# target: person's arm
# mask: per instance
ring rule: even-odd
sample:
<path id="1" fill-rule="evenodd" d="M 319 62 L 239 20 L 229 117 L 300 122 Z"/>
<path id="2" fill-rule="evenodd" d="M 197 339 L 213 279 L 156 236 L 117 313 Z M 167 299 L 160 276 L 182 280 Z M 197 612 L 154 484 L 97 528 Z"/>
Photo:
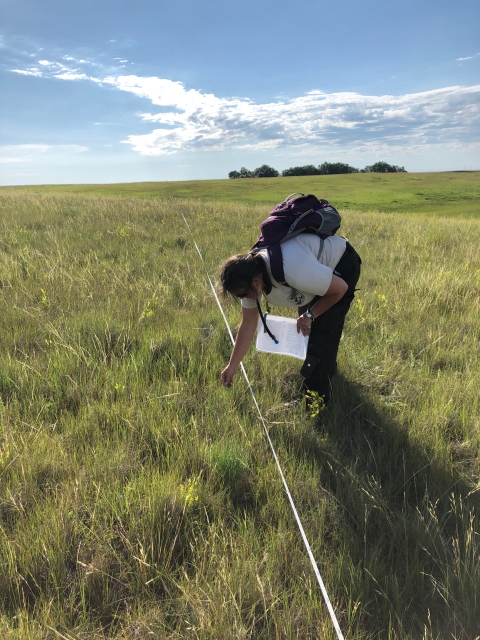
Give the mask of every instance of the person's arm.
<path id="1" fill-rule="evenodd" d="M 247 352 L 252 342 L 256 332 L 259 314 L 257 308 L 248 308 L 242 307 L 242 320 L 236 338 L 229 363 L 226 368 L 222 371 L 221 378 L 222 384 L 227 387 L 231 385 L 232 380 L 243 358 Z"/>
<path id="2" fill-rule="evenodd" d="M 315 318 L 322 314 L 330 308 L 344 296 L 348 288 L 347 284 L 343 279 L 336 275 L 332 275 L 332 279 L 329 287 L 325 294 L 309 309 Z M 310 335 L 312 321 L 303 315 L 300 315 L 297 320 L 297 333 L 302 332 L 303 335 Z"/>

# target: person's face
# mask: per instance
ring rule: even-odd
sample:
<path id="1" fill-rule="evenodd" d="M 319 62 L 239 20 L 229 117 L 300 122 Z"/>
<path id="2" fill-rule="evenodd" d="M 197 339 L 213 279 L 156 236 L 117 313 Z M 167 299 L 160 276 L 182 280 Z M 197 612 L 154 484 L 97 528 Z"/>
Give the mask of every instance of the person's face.
<path id="1" fill-rule="evenodd" d="M 241 299 L 246 298 L 255 300 L 261 297 L 263 292 L 263 280 L 259 275 L 253 279 L 251 286 L 248 289 L 239 291 L 234 295 Z"/>

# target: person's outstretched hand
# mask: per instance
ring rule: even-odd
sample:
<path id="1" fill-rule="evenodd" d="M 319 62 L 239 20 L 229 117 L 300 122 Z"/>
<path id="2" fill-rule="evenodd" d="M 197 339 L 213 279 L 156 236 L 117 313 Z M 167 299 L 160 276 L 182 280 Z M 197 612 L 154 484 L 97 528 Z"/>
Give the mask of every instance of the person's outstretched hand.
<path id="1" fill-rule="evenodd" d="M 226 387 L 230 387 L 232 383 L 233 378 L 236 372 L 236 368 L 232 367 L 231 365 L 227 365 L 221 374 L 221 380 L 222 384 Z"/>

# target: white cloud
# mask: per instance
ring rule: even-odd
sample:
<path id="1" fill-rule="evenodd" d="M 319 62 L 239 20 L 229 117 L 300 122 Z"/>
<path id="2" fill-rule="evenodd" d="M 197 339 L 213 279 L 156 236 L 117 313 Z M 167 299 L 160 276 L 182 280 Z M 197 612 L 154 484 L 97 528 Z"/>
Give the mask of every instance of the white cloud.
<path id="1" fill-rule="evenodd" d="M 52 63 L 46 60 L 39 60 L 38 63 L 39 64 L 43 66 L 50 66 L 56 63 Z"/>
<path id="2" fill-rule="evenodd" d="M 38 161 L 40 158 L 71 155 L 85 152 L 89 150 L 88 147 L 74 144 L 70 145 L 27 144 L 21 144 L 17 145 L 8 145 L 0 146 L 0 164 L 25 163 Z"/>
<path id="3" fill-rule="evenodd" d="M 480 56 L 480 53 L 478 53 L 472 56 L 462 57 L 457 58 L 456 61 L 461 61 L 470 60 L 475 58 L 478 56 Z"/>
<path id="4" fill-rule="evenodd" d="M 320 91 L 313 91 L 301 97 L 269 103 L 257 104 L 247 99 L 226 99 L 185 88 L 182 83 L 156 78 L 140 78 L 136 76 L 120 76 L 103 80 L 119 89 L 150 100 L 152 104 L 167 108 L 159 113 L 145 113 L 140 116 L 145 121 L 161 125 L 148 134 L 128 136 L 126 142 L 142 155 L 161 155 L 187 149 L 217 150 L 231 148 L 255 150 L 276 149 L 288 147 L 330 145 L 353 145 L 379 143 L 390 145 L 428 144 L 471 141 L 480 122 L 480 86 L 468 87 L 454 87 L 400 96 L 367 96 L 351 92 L 327 94 Z"/>
<path id="5" fill-rule="evenodd" d="M 58 79 L 65 80 L 71 80 L 86 79 L 87 75 L 83 73 L 78 73 L 67 71 L 67 72 L 59 74 L 55 74 L 54 77 Z"/>
<path id="6" fill-rule="evenodd" d="M 33 67 L 13 72 L 67 80 L 90 80 L 100 87 L 109 87 L 144 98 L 157 108 L 140 115 L 141 120 L 154 126 L 148 134 L 130 135 L 123 141 L 141 155 L 158 156 L 185 150 L 222 150 L 226 149 L 261 150 L 281 150 L 285 153 L 332 148 L 368 149 L 377 146 L 412 148 L 430 145 L 454 145 L 480 144 L 480 85 L 467 87 L 457 86 L 403 95 L 364 95 L 354 92 L 325 93 L 317 89 L 296 98 L 278 97 L 272 102 L 257 103 L 247 98 L 223 98 L 194 89 L 187 89 L 182 82 L 163 78 L 113 74 L 105 77 L 94 77 L 58 63 L 51 63 L 40 71 Z"/>
<path id="7" fill-rule="evenodd" d="M 39 70 L 34 68 L 31 68 L 26 70 L 18 69 L 12 69 L 11 71 L 18 74 L 30 76 L 42 77 L 43 73 Z"/>

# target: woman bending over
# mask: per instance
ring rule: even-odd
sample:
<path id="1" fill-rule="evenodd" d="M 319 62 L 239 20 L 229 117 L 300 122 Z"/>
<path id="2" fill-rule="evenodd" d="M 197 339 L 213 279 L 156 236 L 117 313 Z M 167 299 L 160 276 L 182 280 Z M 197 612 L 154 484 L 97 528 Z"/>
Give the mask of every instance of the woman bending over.
<path id="1" fill-rule="evenodd" d="M 229 293 L 241 299 L 242 319 L 229 362 L 221 374 L 222 385 L 229 386 L 256 333 L 259 314 L 257 302 L 263 295 L 271 306 L 298 307 L 297 332 L 309 337 L 306 360 L 309 364 L 304 383 L 305 389 L 316 392 L 327 402 L 330 397 L 331 380 L 336 370 L 336 359 L 346 315 L 354 298 L 355 288 L 360 275 L 361 258 L 345 238 L 335 235 L 325 239 L 322 252 L 319 258 L 320 238 L 314 234 L 304 233 L 282 244 L 282 252 L 285 280 L 290 286 L 280 285 L 272 276 L 268 252 L 266 248 L 231 257 L 222 266 L 220 278 L 223 294 Z"/>

